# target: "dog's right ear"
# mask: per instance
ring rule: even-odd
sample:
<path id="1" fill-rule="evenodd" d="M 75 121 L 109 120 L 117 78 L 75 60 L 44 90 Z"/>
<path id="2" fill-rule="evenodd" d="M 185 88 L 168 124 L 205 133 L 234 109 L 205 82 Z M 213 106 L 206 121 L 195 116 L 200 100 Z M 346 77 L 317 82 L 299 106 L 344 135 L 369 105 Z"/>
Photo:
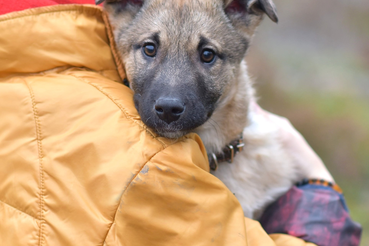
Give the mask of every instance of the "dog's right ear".
<path id="1" fill-rule="evenodd" d="M 122 28 L 130 23 L 141 9 L 144 4 L 145 0 L 95 0 L 95 4 L 100 4 L 104 2 L 104 7 L 105 11 L 109 14 L 109 18 L 112 25 L 118 28 Z"/>

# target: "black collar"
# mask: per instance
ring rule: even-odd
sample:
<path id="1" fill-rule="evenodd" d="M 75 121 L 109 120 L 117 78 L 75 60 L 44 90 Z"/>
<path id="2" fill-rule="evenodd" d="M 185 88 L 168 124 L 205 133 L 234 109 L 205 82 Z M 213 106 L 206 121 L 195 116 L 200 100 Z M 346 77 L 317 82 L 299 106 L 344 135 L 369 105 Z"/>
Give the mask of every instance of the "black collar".
<path id="1" fill-rule="evenodd" d="M 211 170 L 215 171 L 218 167 L 218 163 L 227 161 L 230 163 L 232 163 L 237 152 L 239 152 L 243 150 L 244 145 L 242 133 L 241 133 L 239 138 L 235 140 L 232 141 L 222 149 L 222 152 L 218 153 L 208 153 L 209 165 Z"/>

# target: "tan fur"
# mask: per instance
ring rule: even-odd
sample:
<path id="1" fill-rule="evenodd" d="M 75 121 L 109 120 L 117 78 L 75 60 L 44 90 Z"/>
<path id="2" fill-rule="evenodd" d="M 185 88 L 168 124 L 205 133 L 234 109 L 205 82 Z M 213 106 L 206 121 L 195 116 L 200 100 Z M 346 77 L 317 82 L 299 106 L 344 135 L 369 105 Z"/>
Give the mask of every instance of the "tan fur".
<path id="1" fill-rule="evenodd" d="M 220 164 L 219 168 L 214 174 L 223 181 L 239 200 L 247 217 L 256 218 L 267 205 L 289 189 L 294 183 L 304 176 L 305 170 L 299 170 L 286 154 L 282 152 L 277 137 L 273 131 L 259 124 L 257 119 L 249 110 L 250 102 L 255 99 L 252 83 L 248 76 L 245 60 L 241 57 L 230 61 L 218 61 L 209 71 L 209 75 L 215 83 L 208 86 L 216 92 L 221 94 L 211 118 L 194 130 L 201 137 L 208 152 L 218 152 L 228 143 L 236 138 L 242 131 L 246 144 L 245 149 L 237 155 L 233 164 Z M 220 50 L 227 48 L 226 52 L 235 56 L 241 52 L 245 52 L 244 43 L 250 42 L 255 30 L 262 18 L 259 13 L 244 16 L 230 15 L 226 16 L 224 9 L 233 0 L 179 0 L 175 1 L 163 0 L 147 0 L 142 8 L 135 6 L 128 6 L 126 11 L 117 12 L 116 7 L 105 4 L 115 30 L 116 43 L 124 59 L 127 76 L 132 83 L 133 91 L 139 87 L 135 82 L 144 72 L 146 64 L 143 58 L 132 49 L 132 44 L 137 40 L 144 40 L 146 35 L 160 31 L 162 55 L 155 58 L 164 61 L 169 58 L 177 62 L 171 63 L 167 73 L 163 72 L 159 76 L 167 76 L 167 86 L 175 86 L 180 83 L 179 79 L 190 75 L 183 64 L 196 56 L 198 42 L 201 35 L 211 40 L 213 45 Z M 270 6 L 268 16 L 277 20 L 272 2 Z M 256 1 L 249 1 L 250 9 Z M 177 137 L 177 134 L 167 135 L 167 137 Z"/>
<path id="2" fill-rule="evenodd" d="M 239 201 L 246 217 L 257 219 L 266 207 L 293 186 L 293 184 L 305 177 L 308 172 L 295 164 L 290 158 L 288 154 L 284 152 L 275 130 L 270 128 L 270 124 L 266 124 L 256 115 L 249 110 L 249 105 L 250 101 L 255 100 L 254 91 L 250 80 L 247 74 L 245 61 L 243 64 L 238 79 L 240 81 L 247 81 L 247 83 L 237 83 L 224 97 L 221 103 L 210 120 L 196 130 L 203 141 L 208 151 L 213 152 L 218 152 L 240 132 L 242 132 L 245 143 L 245 147 L 243 151 L 237 154 L 233 163 L 221 163 L 217 171 L 211 172 L 216 176 L 233 192 Z M 215 126 L 212 122 L 217 122 Z"/>

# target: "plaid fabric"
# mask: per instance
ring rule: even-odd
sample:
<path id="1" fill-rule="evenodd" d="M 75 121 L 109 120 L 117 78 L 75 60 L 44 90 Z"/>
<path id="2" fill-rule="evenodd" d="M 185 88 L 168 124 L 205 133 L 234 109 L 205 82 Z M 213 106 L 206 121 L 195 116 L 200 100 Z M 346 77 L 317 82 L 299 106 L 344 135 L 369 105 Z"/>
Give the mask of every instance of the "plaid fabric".
<path id="1" fill-rule="evenodd" d="M 320 246 L 355 246 L 359 245 L 362 230 L 361 226 L 350 218 L 343 196 L 330 187 L 312 184 L 309 184 L 298 187 L 296 186 L 292 188 L 283 196 L 267 208 L 260 220 L 260 222 L 267 233 L 282 233 L 291 235 L 316 244 Z"/>

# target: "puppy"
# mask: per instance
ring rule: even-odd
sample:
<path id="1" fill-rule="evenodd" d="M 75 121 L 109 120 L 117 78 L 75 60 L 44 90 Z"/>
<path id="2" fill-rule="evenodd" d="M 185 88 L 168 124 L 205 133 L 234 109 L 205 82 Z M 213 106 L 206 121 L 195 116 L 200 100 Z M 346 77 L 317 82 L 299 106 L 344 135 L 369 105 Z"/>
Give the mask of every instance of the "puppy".
<path id="1" fill-rule="evenodd" d="M 213 174 L 220 178 L 240 201 L 246 217 L 257 218 L 266 206 L 288 190 L 296 182 L 303 178 L 305 170 L 301 170 L 281 149 L 275 132 L 260 125 L 250 110 L 250 103 L 255 101 L 254 90 L 248 74 L 244 58 L 256 28 L 265 14 L 274 22 L 278 21 L 275 7 L 272 0 L 106 0 L 104 6 L 113 27 L 116 44 L 123 59 L 127 77 L 134 92 L 134 102 L 143 122 L 160 135 L 169 138 L 178 138 L 190 132 L 196 132 L 201 138 L 208 152 Z M 233 164 L 222 163 L 229 159 Z M 105 0 L 96 0 L 99 4 Z"/>

